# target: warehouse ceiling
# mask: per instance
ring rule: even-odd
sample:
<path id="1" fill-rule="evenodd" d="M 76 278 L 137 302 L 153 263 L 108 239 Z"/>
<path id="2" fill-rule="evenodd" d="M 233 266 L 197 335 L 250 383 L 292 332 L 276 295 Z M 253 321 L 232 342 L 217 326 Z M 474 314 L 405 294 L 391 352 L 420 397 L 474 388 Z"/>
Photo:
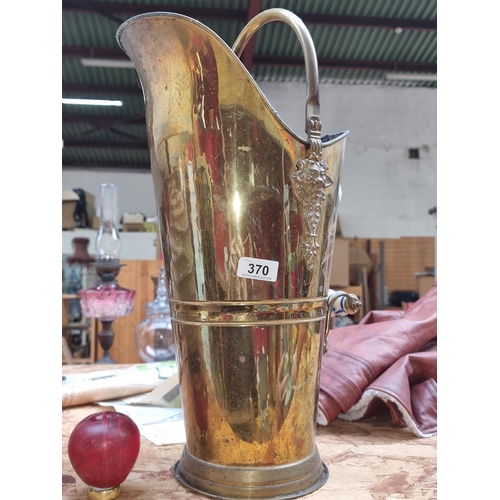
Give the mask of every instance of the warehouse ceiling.
<path id="1" fill-rule="evenodd" d="M 214 31 L 230 46 L 248 21 L 261 11 L 277 7 L 286 8 L 300 17 L 310 32 L 317 51 L 320 82 L 350 85 L 387 85 L 407 87 L 437 87 L 437 0 L 149 0 L 62 0 L 62 98 L 73 98 L 120 100 L 123 106 L 90 106 L 63 104 L 62 129 L 63 134 L 62 169 L 89 168 L 150 171 L 150 163 L 145 124 L 145 106 L 135 69 L 125 66 L 131 62 L 116 43 L 116 32 L 121 23 L 132 16 L 149 12 L 173 12 L 197 19 Z M 273 22 L 262 27 L 247 45 L 241 59 L 256 81 L 304 82 L 304 66 L 301 48 L 291 28 L 282 23 Z"/>

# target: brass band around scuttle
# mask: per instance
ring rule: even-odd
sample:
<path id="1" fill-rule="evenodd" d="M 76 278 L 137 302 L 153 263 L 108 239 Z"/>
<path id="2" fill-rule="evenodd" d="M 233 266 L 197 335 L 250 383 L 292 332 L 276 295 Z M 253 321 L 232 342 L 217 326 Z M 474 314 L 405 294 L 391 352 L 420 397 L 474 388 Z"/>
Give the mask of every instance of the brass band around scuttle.
<path id="1" fill-rule="evenodd" d="M 170 301 L 172 322 L 196 325 L 245 326 L 262 326 L 269 323 L 290 324 L 295 324 L 324 319 L 328 309 L 328 299 L 321 297 L 302 300 L 286 300 L 261 302 L 257 301 L 237 302 L 224 301 L 220 302 Z"/>

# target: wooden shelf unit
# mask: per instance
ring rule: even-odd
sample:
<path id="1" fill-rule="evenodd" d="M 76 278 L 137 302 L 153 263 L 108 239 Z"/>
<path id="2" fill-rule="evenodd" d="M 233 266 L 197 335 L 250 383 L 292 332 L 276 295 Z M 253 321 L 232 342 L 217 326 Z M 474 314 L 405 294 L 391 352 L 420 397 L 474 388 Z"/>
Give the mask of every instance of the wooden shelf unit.
<path id="1" fill-rule="evenodd" d="M 69 323 L 70 301 L 79 298 L 77 294 L 62 294 L 62 333 L 63 355 L 62 364 L 91 364 L 95 363 L 96 355 L 96 321 L 92 318 L 82 318 L 82 321 L 78 323 Z M 67 359 L 70 353 L 69 348 L 70 343 L 68 337 L 68 331 L 72 329 L 88 330 L 88 342 L 90 343 L 89 356 L 84 358 L 79 358 L 71 355 L 71 359 Z M 68 349 L 65 349 L 65 344 Z"/>

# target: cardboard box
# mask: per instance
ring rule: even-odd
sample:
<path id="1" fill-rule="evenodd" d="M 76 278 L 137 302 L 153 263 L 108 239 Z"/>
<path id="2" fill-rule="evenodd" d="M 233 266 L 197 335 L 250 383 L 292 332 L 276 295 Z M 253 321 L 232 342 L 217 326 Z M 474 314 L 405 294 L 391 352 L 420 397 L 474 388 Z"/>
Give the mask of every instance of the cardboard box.
<path id="1" fill-rule="evenodd" d="M 122 219 L 122 224 L 141 224 L 146 221 L 146 218 L 144 214 L 140 213 L 128 213 L 128 212 L 123 214 Z"/>
<path id="2" fill-rule="evenodd" d="M 336 238 L 341 237 L 343 236 L 341 226 L 340 219 L 338 216 L 337 219 L 335 233 Z"/>
<path id="3" fill-rule="evenodd" d="M 74 219 L 74 211 L 79 200 L 79 196 L 72 190 L 62 190 L 62 229 L 72 229 L 76 226 L 76 222 Z"/>
<path id="4" fill-rule="evenodd" d="M 418 290 L 419 298 L 423 297 L 436 282 L 435 276 L 433 275 L 417 275 L 418 286 Z"/>
<path id="5" fill-rule="evenodd" d="M 336 237 L 334 243 L 334 248 L 330 281 L 330 286 L 334 289 L 338 289 L 349 285 L 349 240 L 345 238 Z"/>
<path id="6" fill-rule="evenodd" d="M 125 232 L 143 232 L 144 228 L 143 223 L 123 223 L 122 225 L 124 233 Z"/>
<path id="7" fill-rule="evenodd" d="M 361 247 L 357 245 L 352 245 L 349 249 L 349 285 L 358 285 L 363 284 L 363 271 L 366 278 L 367 279 L 371 270 L 373 265 L 370 257 L 366 251 Z"/>
<path id="8" fill-rule="evenodd" d="M 75 221 L 74 216 L 75 209 L 80 198 L 78 194 L 73 190 L 62 190 L 62 229 L 72 229 L 80 225 L 80 221 Z M 91 227 L 94 215 L 95 215 L 95 196 L 85 190 L 85 206 L 88 218 L 88 225 L 82 226 L 81 227 Z M 86 224 L 83 216 L 81 223 Z"/>
<path id="9" fill-rule="evenodd" d="M 163 254 L 160 236 L 159 231 L 156 236 L 155 244 L 156 250 L 156 256 L 157 260 L 162 260 L 163 258 Z"/>

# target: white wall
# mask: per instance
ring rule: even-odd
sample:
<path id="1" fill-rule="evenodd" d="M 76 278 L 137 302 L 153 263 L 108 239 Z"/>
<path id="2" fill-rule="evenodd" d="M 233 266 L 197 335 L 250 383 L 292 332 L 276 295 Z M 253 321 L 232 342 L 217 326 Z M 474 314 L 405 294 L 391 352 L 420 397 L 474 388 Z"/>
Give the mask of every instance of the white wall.
<path id="1" fill-rule="evenodd" d="M 151 172 L 118 172 L 113 170 L 77 169 L 63 169 L 62 174 L 62 189 L 71 189 L 80 188 L 95 195 L 96 211 L 99 200 L 99 188 L 102 183 L 115 183 L 118 187 L 118 207 L 120 216 L 126 212 L 142 212 L 148 217 L 152 217 L 156 216 L 156 209 Z"/>
<path id="2" fill-rule="evenodd" d="M 428 209 L 436 205 L 437 178 L 436 161 L 437 156 L 436 89 L 391 87 L 368 85 L 324 85 L 320 85 L 320 97 L 322 128 L 323 134 L 351 130 L 346 143 L 345 159 L 342 177 L 342 189 L 343 195 L 339 211 L 342 231 L 345 237 L 376 238 L 395 238 L 403 236 L 435 236 L 435 218 L 428 214 Z M 305 85 L 260 83 L 260 87 L 283 119 L 297 133 L 303 137 L 305 125 L 305 109 L 300 103 L 305 102 Z M 408 159 L 408 148 L 420 148 L 420 160 Z"/>
<path id="3" fill-rule="evenodd" d="M 322 84 L 320 90 L 321 116 L 324 134 L 350 130 L 347 140 L 342 182 L 343 197 L 340 207 L 340 220 L 344 237 L 377 238 L 395 238 L 403 236 L 436 236 L 436 218 L 428 214 L 428 209 L 437 205 L 437 159 L 436 89 Z M 156 215 L 151 175 L 147 173 L 100 172 L 102 171 L 65 169 L 62 174 L 63 189 L 82 188 L 97 195 L 101 182 L 113 182 L 118 184 L 120 213 L 140 211 L 151 217 Z M 260 87 L 287 125 L 304 138 L 305 84 L 261 82 Z M 408 159 L 408 148 L 420 148 L 420 159 Z"/>
<path id="4" fill-rule="evenodd" d="M 122 249 L 119 256 L 121 260 L 157 260 L 156 233 L 152 232 L 126 232 L 120 231 L 120 238 L 122 241 Z M 73 255 L 74 252 L 73 239 L 77 237 L 89 239 L 89 244 L 87 248 L 89 255 L 95 258 L 96 254 L 95 243 L 97 236 L 97 230 L 75 228 L 74 230 L 66 231 L 62 231 L 62 254 Z"/>

